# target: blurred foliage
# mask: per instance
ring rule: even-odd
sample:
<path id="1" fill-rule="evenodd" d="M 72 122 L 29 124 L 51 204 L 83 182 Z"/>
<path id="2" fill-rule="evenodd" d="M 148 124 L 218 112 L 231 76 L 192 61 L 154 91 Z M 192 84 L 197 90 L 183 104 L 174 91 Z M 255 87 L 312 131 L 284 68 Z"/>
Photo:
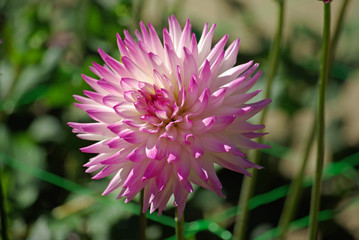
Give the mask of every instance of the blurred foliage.
<path id="1" fill-rule="evenodd" d="M 39 0 L 0 0 L 0 120 L 0 163 L 11 239 L 97 239 L 138 239 L 137 216 L 139 208 L 135 201 L 125 205 L 122 200 L 115 200 L 115 196 L 100 197 L 107 181 L 90 181 L 89 175 L 85 174 L 81 165 L 90 157 L 77 150 L 87 143 L 76 138 L 65 123 L 69 121 L 88 121 L 88 116 L 72 107 L 73 95 L 82 94 L 82 90 L 89 88 L 80 77 L 81 73 L 92 75 L 88 68 L 92 61 L 102 63 L 96 51 L 99 47 L 115 57 L 120 57 L 116 47 L 115 34 L 129 28 L 132 35 L 145 11 L 141 1 L 121 0 L 59 0 L 55 1 Z M 295 160 L 301 156 L 301 147 L 298 141 L 304 139 L 300 115 L 306 112 L 312 117 L 318 75 L 321 34 L 310 26 L 299 23 L 288 31 L 283 51 L 281 67 L 275 83 L 273 102 L 268 124 L 272 149 L 265 151 L 263 164 L 267 167 L 259 173 L 259 185 L 251 202 L 253 212 L 250 223 L 249 238 L 270 239 L 275 235 L 275 229 L 288 187 L 290 173 L 297 170 Z M 355 206 L 358 202 L 358 138 L 348 138 L 344 130 L 347 123 L 356 116 L 346 114 L 350 109 L 341 104 L 343 85 L 348 81 L 359 81 L 357 52 L 353 47 L 353 36 L 358 36 L 359 21 L 347 24 L 343 30 L 346 42 L 341 42 L 341 51 L 333 65 L 328 93 L 329 111 L 336 112 L 328 117 L 328 165 L 325 172 L 321 218 L 323 230 L 329 226 L 331 231 L 321 232 L 324 239 L 359 239 L 352 227 L 336 217 L 341 212 L 345 213 L 346 206 Z M 197 188 L 191 196 L 185 212 L 188 239 L 230 239 L 242 175 L 218 168 L 218 173 L 224 187 L 226 199 L 219 198 L 213 193 Z M 230 8 L 243 12 L 243 22 L 251 26 L 251 32 L 261 47 L 251 52 L 241 52 L 238 58 L 241 62 L 250 59 L 266 64 L 271 39 L 262 32 L 254 17 L 250 18 L 244 1 L 231 1 L 220 2 Z M 173 210 L 170 205 L 168 210 L 161 216 L 147 214 L 149 221 L 147 232 L 149 239 L 173 239 Z M 296 218 L 292 225 L 293 230 L 307 227 L 310 193 L 308 187 L 312 183 L 308 177 Z M 160 19 L 156 27 L 160 30 L 164 25 L 170 11 L 186 17 L 185 1 L 175 1 L 172 7 L 156 12 Z M 201 29 L 194 24 L 194 32 L 199 36 Z M 350 130 L 358 133 L 358 128 Z"/>

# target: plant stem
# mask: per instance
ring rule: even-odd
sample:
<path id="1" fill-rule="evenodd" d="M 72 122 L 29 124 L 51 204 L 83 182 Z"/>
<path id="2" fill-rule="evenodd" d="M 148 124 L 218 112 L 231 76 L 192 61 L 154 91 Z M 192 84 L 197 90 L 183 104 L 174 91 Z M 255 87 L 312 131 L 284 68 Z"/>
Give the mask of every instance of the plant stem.
<path id="1" fill-rule="evenodd" d="M 176 240 L 182 240 L 186 239 L 184 237 L 184 218 L 183 214 L 180 220 L 178 217 L 178 210 L 179 209 L 175 208 L 175 217 L 176 227 L 175 231 L 176 235 Z"/>
<path id="2" fill-rule="evenodd" d="M 305 152 L 300 170 L 297 174 L 295 178 L 292 182 L 286 199 L 278 225 L 279 227 L 280 235 L 279 239 L 282 240 L 286 239 L 286 235 L 289 228 L 289 224 L 292 219 L 299 201 L 302 188 L 303 179 L 306 166 L 309 158 L 309 154 L 314 141 L 316 126 L 316 121 L 314 120 L 311 128 L 310 135 L 308 139 L 307 144 L 305 148 Z"/>
<path id="3" fill-rule="evenodd" d="M 235 223 L 233 235 L 233 239 L 236 239 L 240 240 L 244 239 L 246 233 L 246 229 L 248 224 L 249 215 L 248 204 L 249 206 L 249 201 L 253 194 L 258 172 L 254 169 L 250 171 L 252 176 L 249 178 L 244 177 L 242 185 L 240 197 L 238 205 L 238 210 Z M 253 153 L 252 151 L 252 156 L 253 162 L 257 164 L 259 157 L 260 152 L 258 151 L 254 151 Z"/>
<path id="4" fill-rule="evenodd" d="M 329 64 L 330 67 L 333 62 L 335 53 L 335 50 L 337 46 L 339 38 L 342 28 L 344 20 L 344 17 L 348 7 L 350 1 L 348 0 L 343 0 L 341 8 L 336 25 L 334 31 L 333 35 L 331 39 L 331 43 L 329 47 L 330 50 L 329 55 L 330 53 Z"/>
<path id="5" fill-rule="evenodd" d="M 233 239 L 244 239 L 248 223 L 249 215 L 248 204 L 251 197 L 252 197 L 257 179 L 257 174 L 258 174 L 256 169 L 251 169 L 252 178 L 244 178 L 243 182 L 239 201 L 238 206 L 238 211 L 235 224 L 234 229 Z M 278 67 L 283 33 L 284 13 L 285 0 L 277 0 L 279 7 L 278 22 L 276 34 L 271 49 L 269 57 L 269 65 L 268 76 L 265 91 L 265 98 L 270 98 L 272 85 L 273 80 L 277 72 Z M 255 164 L 259 164 L 260 154 L 259 150 L 255 150 L 252 156 L 252 160 Z M 268 107 L 261 112 L 260 123 L 261 124 L 265 123 L 266 115 Z M 258 142 L 262 144 L 263 139 L 259 137 Z"/>
<path id="6" fill-rule="evenodd" d="M 271 94 L 272 84 L 274 78 L 277 73 L 278 68 L 279 64 L 279 60 L 281 52 L 282 39 L 284 22 L 285 6 L 285 1 L 287 0 L 276 0 L 278 3 L 279 10 L 277 26 L 276 33 L 273 44 L 272 44 L 269 56 L 268 74 L 265 92 L 265 98 L 270 98 Z M 265 120 L 266 114 L 268 108 L 265 108 L 262 112 L 262 118 L 261 120 L 262 124 Z"/>
<path id="7" fill-rule="evenodd" d="M 6 240 L 10 239 L 8 237 L 7 219 L 7 216 L 5 208 L 5 199 L 2 186 L 3 184 L 2 180 L 1 169 L 0 170 L 0 211 L 1 229 L 1 234 L 2 240 Z"/>
<path id="8" fill-rule="evenodd" d="M 292 183 L 282 213 L 279 223 L 279 230 L 281 231 L 280 240 L 284 240 L 289 227 L 289 224 L 292 219 L 299 200 L 300 192 L 303 179 L 304 171 L 308 159 L 310 148 L 314 140 L 316 124 L 316 121 L 314 121 L 312 127 L 312 131 L 306 146 L 305 153 L 300 171 L 298 173 L 295 179 Z M 345 14 L 348 8 L 349 0 L 343 0 L 339 16 L 338 17 L 336 26 L 334 30 L 334 33 L 331 39 L 329 55 L 329 66 L 331 66 L 334 60 L 335 50 L 337 46 L 339 37 L 342 29 Z"/>
<path id="9" fill-rule="evenodd" d="M 143 188 L 140 193 L 140 213 L 139 217 L 140 225 L 140 239 L 142 240 L 146 240 L 146 230 L 147 220 L 145 214 L 145 212 L 143 212 L 144 193 L 144 192 Z"/>
<path id="10" fill-rule="evenodd" d="M 318 214 L 320 206 L 320 202 L 321 184 L 322 174 L 324 159 L 324 140 L 325 118 L 325 101 L 326 85 L 328 77 L 329 69 L 329 57 L 330 35 L 330 3 L 326 3 L 324 6 L 324 18 L 323 31 L 322 54 L 320 74 L 318 94 L 317 126 L 317 150 L 316 165 L 313 188 L 312 187 L 312 192 L 310 210 L 310 220 L 308 240 L 313 240 L 317 238 L 318 228 Z"/>

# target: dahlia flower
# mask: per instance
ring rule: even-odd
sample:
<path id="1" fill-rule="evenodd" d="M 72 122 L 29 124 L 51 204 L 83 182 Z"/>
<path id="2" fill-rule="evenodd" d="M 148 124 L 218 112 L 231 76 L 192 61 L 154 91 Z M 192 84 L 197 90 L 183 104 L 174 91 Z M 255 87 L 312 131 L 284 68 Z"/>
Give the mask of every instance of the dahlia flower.
<path id="1" fill-rule="evenodd" d="M 99 80 L 83 75 L 83 79 L 91 86 L 94 91 L 83 91 L 86 97 L 75 96 L 77 107 L 87 112 L 97 123 L 68 123 L 79 138 L 96 142 L 92 145 L 82 148 L 82 152 L 98 154 L 84 165 L 89 173 L 100 170 L 92 179 L 99 179 L 113 175 L 103 195 L 108 194 L 118 188 L 122 189 L 117 198 L 125 197 L 125 202 L 131 201 L 143 188 L 144 192 L 143 212 L 150 208 L 151 213 L 157 209 L 159 214 L 164 210 L 171 196 L 174 195 L 174 203 L 180 217 L 185 207 L 187 198 L 193 190 L 193 183 L 221 195 L 222 186 L 215 172 L 214 164 L 250 176 L 246 168 L 261 168 L 246 159 L 242 149 L 256 149 L 269 147 L 250 140 L 264 134 L 255 131 L 263 129 L 264 125 L 253 125 L 246 121 L 261 110 L 271 101 L 266 99 L 257 102 L 246 103 L 261 91 L 248 92 L 260 76 L 260 72 L 255 72 L 258 66 L 251 61 L 235 66 L 239 45 L 238 38 L 225 51 L 228 35 L 224 36 L 214 47 L 211 46 L 215 27 L 205 24 L 201 37 L 198 42 L 188 19 L 183 29 L 173 15 L 169 19 L 169 30 L 163 29 L 163 44 L 152 25 L 148 23 L 148 28 L 141 22 L 140 31 L 136 31 L 137 41 L 132 38 L 128 32 L 124 30 L 124 40 L 117 33 L 117 42 L 122 59 L 118 61 L 99 49 L 99 53 L 106 64 L 102 66 L 94 62 L 90 69 L 100 78 Z"/>

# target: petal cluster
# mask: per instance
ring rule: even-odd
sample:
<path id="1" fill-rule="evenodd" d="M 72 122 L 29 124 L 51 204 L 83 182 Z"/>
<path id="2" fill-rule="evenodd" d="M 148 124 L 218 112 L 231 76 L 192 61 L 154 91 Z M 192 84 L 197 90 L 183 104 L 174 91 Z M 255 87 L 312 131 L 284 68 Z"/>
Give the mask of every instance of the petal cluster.
<path id="1" fill-rule="evenodd" d="M 238 39 L 225 48 L 228 38 L 227 34 L 212 47 L 212 42 L 215 26 L 205 25 L 199 41 L 191 30 L 191 25 L 188 19 L 183 30 L 176 18 L 172 15 L 169 19 L 169 29 L 163 29 L 162 42 L 152 25 L 140 23 L 140 30 L 136 32 L 136 40 L 125 30 L 123 39 L 117 34 L 117 42 L 121 57 L 120 62 L 99 49 L 99 53 L 106 65 L 94 63 L 90 68 L 100 79 L 96 79 L 83 75 L 83 79 L 92 87 L 93 91 L 83 91 L 86 97 L 75 96 L 77 107 L 87 112 L 96 123 L 68 123 L 81 139 L 96 141 L 92 145 L 82 148 L 82 152 L 98 154 L 84 165 L 88 172 L 99 171 L 92 179 L 100 179 L 111 175 L 112 179 L 103 194 L 107 194 L 120 187 L 119 199 L 124 197 L 126 202 L 131 201 L 143 188 L 144 192 L 144 211 L 150 207 L 151 213 L 157 209 L 161 213 L 172 195 L 179 214 L 183 212 L 188 195 L 193 191 L 192 184 L 197 184 L 222 196 L 222 186 L 215 172 L 214 164 L 248 175 L 247 168 L 261 168 L 246 159 L 242 149 L 256 149 L 268 147 L 251 140 L 264 134 L 256 132 L 265 126 L 251 124 L 246 121 L 270 103 L 269 99 L 248 103 L 260 90 L 249 92 L 262 73 L 256 71 L 258 65 L 252 61 L 235 66 L 239 47 Z"/>

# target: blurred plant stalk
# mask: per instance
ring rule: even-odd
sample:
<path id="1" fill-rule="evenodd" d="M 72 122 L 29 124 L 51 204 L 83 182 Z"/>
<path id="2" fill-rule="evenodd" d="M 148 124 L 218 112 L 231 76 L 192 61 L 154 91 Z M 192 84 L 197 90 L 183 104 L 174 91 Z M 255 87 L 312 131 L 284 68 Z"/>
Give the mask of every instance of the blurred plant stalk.
<path id="1" fill-rule="evenodd" d="M 144 193 L 144 189 L 142 189 L 140 193 L 140 212 L 139 216 L 140 228 L 140 239 L 142 240 L 146 240 L 146 230 L 147 220 L 145 214 L 145 212 L 143 212 Z"/>
<path id="2" fill-rule="evenodd" d="M 314 183 L 312 189 L 311 201 L 310 208 L 310 223 L 309 228 L 308 239 L 311 240 L 317 239 L 318 229 L 318 215 L 320 207 L 321 184 L 324 160 L 325 136 L 324 132 L 325 130 L 325 104 L 326 88 L 326 84 L 328 80 L 329 70 L 329 60 L 330 56 L 329 52 L 330 48 L 330 22 L 331 18 L 330 13 L 330 2 L 324 4 L 324 20 L 323 29 L 322 52 L 321 65 L 320 72 L 320 76 L 318 88 L 318 96 L 317 119 L 317 150 L 316 165 L 314 179 Z"/>
<path id="3" fill-rule="evenodd" d="M 184 213 L 181 218 L 181 219 L 178 218 L 178 214 L 177 207 L 175 209 L 175 215 L 176 229 L 175 227 L 176 240 L 185 240 L 184 235 Z"/>
<path id="4" fill-rule="evenodd" d="M 249 216 L 249 201 L 252 196 L 254 192 L 255 186 L 257 179 L 258 169 L 251 169 L 252 178 L 245 177 L 243 180 L 238 207 L 238 211 L 235 223 L 234 230 L 233 239 L 237 239 L 241 240 L 246 238 L 245 237 Z M 278 4 L 279 12 L 278 17 L 277 28 L 275 36 L 269 55 L 269 64 L 268 75 L 265 90 L 265 98 L 270 98 L 273 80 L 277 72 L 279 64 L 279 60 L 281 49 L 283 31 L 284 19 L 285 0 L 275 0 Z M 255 164 L 259 164 L 261 153 L 258 149 L 252 152 L 251 159 Z M 265 108 L 262 112 L 260 119 L 260 124 L 265 124 L 266 116 L 268 108 Z M 262 137 L 258 139 L 258 143 L 263 143 L 263 139 Z"/>
<path id="5" fill-rule="evenodd" d="M 286 239 L 286 237 L 289 227 L 289 225 L 292 220 L 294 215 L 297 208 L 298 202 L 299 202 L 302 189 L 304 174 L 307 164 L 309 158 L 309 154 L 313 144 L 315 136 L 316 128 L 316 121 L 314 120 L 311 128 L 310 135 L 306 143 L 305 151 L 301 165 L 300 169 L 295 178 L 291 183 L 289 190 L 280 218 L 278 226 L 279 232 L 279 239 L 282 240 Z"/>
<path id="6" fill-rule="evenodd" d="M 1 174 L 2 169 L 0 167 L 0 212 L 1 230 L 1 234 L 2 240 L 8 240 L 8 233 L 7 220 L 7 216 L 5 206 L 5 197 L 3 191 L 3 186 L 2 188 L 3 183 L 2 172 Z"/>
<path id="7" fill-rule="evenodd" d="M 343 0 L 342 3 L 340 11 L 336 24 L 329 48 L 330 49 L 329 54 L 329 69 L 333 63 L 336 49 L 338 44 L 339 38 L 342 31 L 343 24 L 345 15 L 348 8 L 348 7 L 350 0 Z"/>
<path id="8" fill-rule="evenodd" d="M 304 154 L 300 169 L 295 178 L 292 182 L 289 191 L 288 195 L 286 199 L 278 225 L 279 229 L 279 239 L 282 240 L 286 239 L 286 237 L 289 227 L 289 225 L 292 220 L 298 205 L 300 198 L 302 187 L 304 174 L 305 170 L 308 160 L 310 151 L 314 141 L 317 120 L 314 120 L 311 129 L 310 135 L 307 140 Z M 349 0 L 343 0 L 341 8 L 340 13 L 338 17 L 336 26 L 334 30 L 334 33 L 331 39 L 331 43 L 329 47 L 329 67 L 333 64 L 335 52 L 338 42 L 339 38 L 342 28 L 345 14 L 348 8 Z"/>

